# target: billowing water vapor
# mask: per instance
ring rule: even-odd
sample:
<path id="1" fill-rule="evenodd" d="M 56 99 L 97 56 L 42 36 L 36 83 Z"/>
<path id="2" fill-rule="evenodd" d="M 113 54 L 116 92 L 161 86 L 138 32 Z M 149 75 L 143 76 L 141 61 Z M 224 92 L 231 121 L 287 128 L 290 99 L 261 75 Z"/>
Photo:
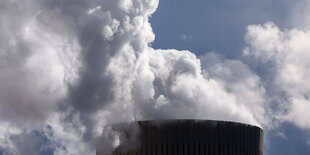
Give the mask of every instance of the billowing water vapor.
<path id="1" fill-rule="evenodd" d="M 188 51 L 166 50 L 153 49 L 150 44 L 156 39 L 148 20 L 158 7 L 158 0 L 34 0 L 5 0 L 0 2 L 0 25 L 0 150 L 5 154 L 38 154 L 51 151 L 57 154 L 95 154 L 95 147 L 102 146 L 102 150 L 109 151 L 124 140 L 121 135 L 110 130 L 108 124 L 130 121 L 152 119 L 215 119 L 242 122 L 260 126 L 267 126 L 270 120 L 267 110 L 265 88 L 256 74 L 252 72 L 248 66 L 238 60 L 228 60 L 214 53 L 209 53 L 198 59 L 194 54 Z M 273 60 L 276 53 L 260 54 L 260 38 L 256 38 L 255 30 L 266 30 L 250 26 L 247 37 L 252 50 L 248 49 L 248 53 Z M 287 82 L 283 75 L 281 69 L 276 77 L 283 82 Z M 309 87 L 305 86 L 304 92 L 297 95 L 305 94 L 304 101 L 309 92 Z M 298 115 L 289 114 L 285 119 L 290 120 Z M 283 67 L 281 58 L 276 64 Z M 284 90 L 291 85 L 282 85 Z M 302 66 L 306 67 L 309 63 L 303 62 Z M 288 91 L 289 96 L 296 92 Z M 286 62 L 294 60 L 283 58 Z M 270 30 L 277 30 L 272 25 Z M 309 127 L 308 123 L 301 126 Z M 288 83 L 295 84 L 295 80 Z"/>

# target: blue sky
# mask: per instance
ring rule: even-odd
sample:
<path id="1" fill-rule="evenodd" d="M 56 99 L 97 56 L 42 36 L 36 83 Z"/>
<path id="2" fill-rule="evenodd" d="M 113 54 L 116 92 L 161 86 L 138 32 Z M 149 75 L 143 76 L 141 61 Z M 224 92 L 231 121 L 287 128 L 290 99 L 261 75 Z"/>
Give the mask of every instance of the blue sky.
<path id="1" fill-rule="evenodd" d="M 291 20 L 292 16 L 293 8 L 297 5 L 299 1 L 293 0 L 266 0 L 260 1 L 250 0 L 196 0 L 192 1 L 184 0 L 161 0 L 157 11 L 152 15 L 151 22 L 156 38 L 152 46 L 157 49 L 168 49 L 189 50 L 199 56 L 203 55 L 208 52 L 215 52 L 229 59 L 242 59 L 242 53 L 243 49 L 246 45 L 244 38 L 248 25 L 261 24 L 270 21 L 276 24 L 279 28 L 284 29 L 300 28 L 301 26 Z M 265 139 L 264 154 L 269 155 L 306 155 L 310 154 L 310 145 L 307 139 L 309 131 L 301 129 L 290 123 L 285 123 L 274 129 L 266 132 Z M 259 70 L 255 72 L 264 78 L 264 72 L 259 73 Z M 249 66 L 253 65 L 249 62 Z M 251 68 L 254 70 L 258 68 Z"/>
<path id="2" fill-rule="evenodd" d="M 244 46 L 245 46 L 244 37 L 246 31 L 246 27 L 251 24 L 263 24 L 268 21 L 272 21 L 281 28 L 291 28 L 295 25 L 288 21 L 290 17 L 289 15 L 292 7 L 296 4 L 296 0 L 265 0 L 261 1 L 235 0 L 230 1 L 220 0 L 208 0 L 204 1 L 200 0 L 193 1 L 181 0 L 167 0 L 163 1 L 160 1 L 158 10 L 152 15 L 151 22 L 156 38 L 153 47 L 167 49 L 171 48 L 182 49 L 186 49 L 191 51 L 198 55 L 200 55 L 210 51 L 215 51 L 224 55 L 230 58 L 238 57 L 241 53 Z"/>

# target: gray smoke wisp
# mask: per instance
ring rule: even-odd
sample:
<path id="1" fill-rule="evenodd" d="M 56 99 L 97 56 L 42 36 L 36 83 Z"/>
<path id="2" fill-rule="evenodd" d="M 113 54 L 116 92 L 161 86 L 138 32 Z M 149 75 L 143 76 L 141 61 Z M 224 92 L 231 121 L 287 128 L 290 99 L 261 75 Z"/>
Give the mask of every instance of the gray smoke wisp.
<path id="1" fill-rule="evenodd" d="M 107 125 L 124 122 L 153 119 L 212 119 L 241 122 L 259 126 L 269 127 L 271 120 L 268 96 L 266 90 L 270 91 L 271 87 L 266 87 L 261 79 L 245 64 L 239 60 L 230 60 L 211 52 L 199 58 L 189 51 L 185 51 L 153 49 L 151 45 L 155 37 L 148 19 L 157 10 L 158 0 L 16 0 L 0 0 L 0 146 L 0 153 L 7 154 L 39 154 L 50 150 L 56 154 L 95 154 L 96 147 L 108 152 L 121 143 L 134 141 L 125 136 L 110 129 Z M 277 82 L 272 85 L 286 92 L 291 102 L 287 103 L 286 107 L 292 107 L 290 113 L 286 115 L 281 113 L 276 117 L 281 117 L 281 121 L 291 121 L 302 118 L 297 111 L 302 110 L 303 102 L 309 102 L 309 85 L 302 83 L 309 76 L 294 77 L 289 80 L 282 75 L 290 75 L 281 68 L 288 67 L 290 72 L 304 72 L 295 68 L 305 68 L 309 65 L 309 61 L 298 63 L 293 59 L 294 55 L 287 54 L 285 48 L 288 43 L 292 49 L 297 51 L 296 57 L 304 57 L 305 53 L 299 52 L 309 47 L 304 44 L 302 49 L 295 48 L 294 44 L 296 39 L 303 39 L 308 42 L 309 34 L 300 31 L 280 32 L 275 25 L 268 23 L 263 26 L 256 25 L 249 26 L 246 40 L 249 46 L 245 50 L 245 55 L 250 55 L 257 61 L 272 61 L 278 70 L 272 77 Z M 297 120 L 296 124 L 309 129 L 309 124 Z M 274 35 L 264 35 L 267 31 Z M 301 92 L 297 86 L 303 86 Z M 281 51 L 267 53 L 266 51 Z M 292 65 L 286 66 L 286 61 Z M 299 84 L 291 89 L 292 85 Z M 295 34 L 300 37 L 295 38 Z"/>

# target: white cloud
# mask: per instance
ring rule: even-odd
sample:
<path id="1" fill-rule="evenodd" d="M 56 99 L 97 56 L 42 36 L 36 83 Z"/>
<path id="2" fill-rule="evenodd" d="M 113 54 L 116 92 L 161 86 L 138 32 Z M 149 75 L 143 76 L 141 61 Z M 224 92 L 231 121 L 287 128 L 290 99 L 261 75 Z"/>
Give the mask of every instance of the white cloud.
<path id="1" fill-rule="evenodd" d="M 212 52 L 208 53 L 200 58 L 202 63 L 202 68 L 204 68 L 204 73 L 205 78 L 213 79 L 217 81 L 221 85 L 225 88 L 225 90 L 236 98 L 236 103 L 249 109 L 254 116 L 257 121 L 261 124 L 266 127 L 271 125 L 269 121 L 271 116 L 269 116 L 267 109 L 269 108 L 267 102 L 265 93 L 265 89 L 263 83 L 259 80 L 261 80 L 255 73 L 251 71 L 249 67 L 240 60 L 230 60 L 223 57 Z"/>
<path id="2" fill-rule="evenodd" d="M 64 1 L 56 0 L 54 1 L 24 1 L 7 3 L 0 15 L 1 21 L 8 21 L 0 26 L 1 51 L 0 56 L 0 115 L 1 121 L 5 122 L 5 128 L 24 130 L 26 135 L 32 131 L 42 130 L 46 137 L 54 144 L 55 154 L 95 154 L 96 144 L 105 145 L 104 150 L 110 150 L 123 140 L 121 136 L 106 129 L 106 125 L 126 121 L 149 119 L 215 119 L 235 121 L 268 127 L 270 121 L 266 99 L 265 89 L 258 76 L 239 60 L 229 60 L 213 53 L 206 54 L 198 59 L 194 54 L 188 51 L 166 50 L 155 50 L 148 45 L 156 38 L 149 22 L 149 17 L 157 8 L 158 0 L 106 0 L 102 1 L 72 0 Z M 263 26 L 250 26 L 246 38 L 249 46 L 246 50 L 246 54 L 254 56 L 263 62 L 273 62 L 275 66 L 274 85 L 288 94 L 289 99 L 294 99 L 290 113 L 284 118 L 290 121 L 302 119 L 302 115 L 292 115 L 298 112 L 302 114 L 304 109 L 309 107 L 300 104 L 308 101 L 310 85 L 306 82 L 308 75 L 307 71 L 309 54 L 307 54 L 309 33 L 296 30 L 287 31 L 283 32 L 272 23 L 268 23 Z M 10 138 L 15 133 L 0 129 L 0 146 L 5 147 L 9 145 L 11 150 L 18 149 Z M 296 121 L 298 125 L 308 128 L 309 124 Z M 22 9 L 25 3 L 28 9 Z M 27 136 L 21 134 L 20 139 Z M 23 15 L 19 16 L 22 11 Z"/>
<path id="3" fill-rule="evenodd" d="M 286 140 L 289 138 L 285 135 L 285 133 L 278 131 L 280 132 L 275 133 L 278 134 L 276 135 Z"/>
<path id="4" fill-rule="evenodd" d="M 246 35 L 246 40 L 249 46 L 245 51 L 245 54 L 254 56 L 256 60 L 260 61 L 262 64 L 267 63 L 271 63 L 273 67 L 267 68 L 274 73 L 261 76 L 268 76 L 270 80 L 270 85 L 266 86 L 267 87 L 278 90 L 286 95 L 276 94 L 283 98 L 288 102 L 279 106 L 284 108 L 280 109 L 282 114 L 282 119 L 293 123 L 302 128 L 310 129 L 310 124 L 308 120 L 309 116 L 308 112 L 310 109 L 310 85 L 308 81 L 310 74 L 309 70 L 310 62 L 310 31 L 303 31 L 295 29 L 282 31 L 272 23 L 267 23 L 263 25 L 252 25 L 248 27 L 248 31 Z"/>

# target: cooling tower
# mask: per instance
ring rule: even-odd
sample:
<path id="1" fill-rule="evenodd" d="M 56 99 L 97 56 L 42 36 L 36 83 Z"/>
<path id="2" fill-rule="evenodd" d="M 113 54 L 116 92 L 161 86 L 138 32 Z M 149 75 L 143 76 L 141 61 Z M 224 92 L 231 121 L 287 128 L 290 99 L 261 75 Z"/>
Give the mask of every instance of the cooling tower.
<path id="1" fill-rule="evenodd" d="M 113 130 L 122 132 L 129 140 L 118 147 L 114 150 L 113 155 L 262 155 L 263 131 L 260 127 L 245 124 L 225 121 L 203 120 L 157 120 L 155 121 L 139 121 L 131 123 L 125 123 L 112 126 Z"/>

